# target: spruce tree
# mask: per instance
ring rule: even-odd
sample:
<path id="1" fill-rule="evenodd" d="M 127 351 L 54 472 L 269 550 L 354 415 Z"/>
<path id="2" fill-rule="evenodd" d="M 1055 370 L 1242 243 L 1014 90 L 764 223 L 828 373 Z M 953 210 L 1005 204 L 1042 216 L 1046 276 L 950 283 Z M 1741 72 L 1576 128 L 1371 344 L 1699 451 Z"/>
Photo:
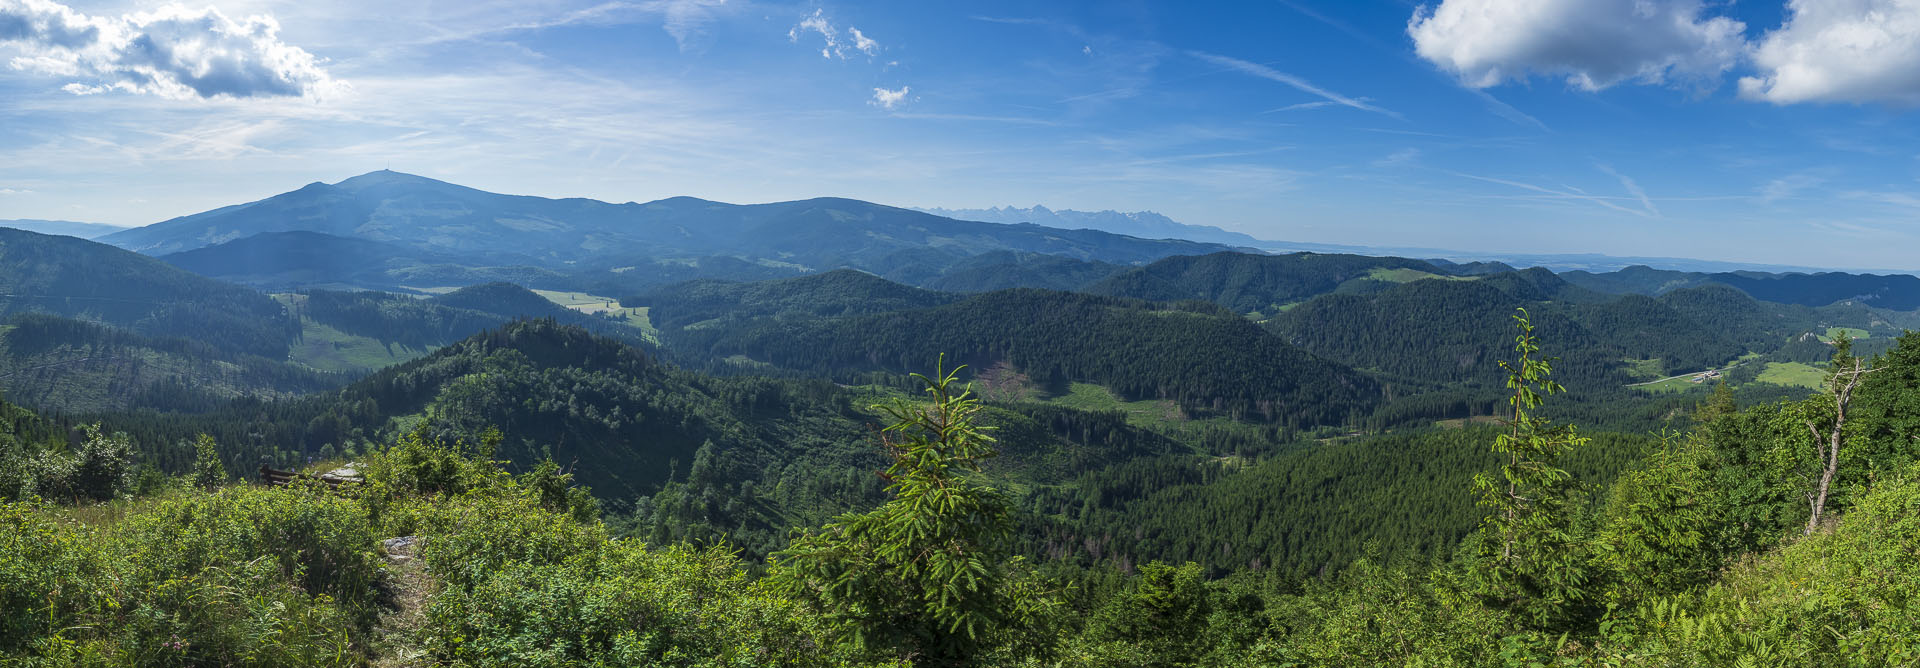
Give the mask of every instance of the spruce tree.
<path id="1" fill-rule="evenodd" d="M 1498 476 L 1479 473 L 1472 483 L 1482 506 L 1489 510 L 1472 545 L 1478 551 L 1473 566 L 1474 589 L 1489 605 L 1515 613 L 1525 625 L 1542 630 L 1564 629 L 1575 619 L 1585 602 L 1586 571 L 1581 538 L 1576 528 L 1573 498 L 1579 483 L 1556 463 L 1561 456 L 1587 442 L 1571 425 L 1556 425 L 1536 413 L 1546 396 L 1565 391 L 1560 384 L 1550 379 L 1553 359 L 1538 357 L 1541 348 L 1525 309 L 1514 316 L 1519 332 L 1515 339 L 1516 360 L 1499 362 L 1507 377 L 1511 415 L 1491 448 L 1504 457 Z"/>

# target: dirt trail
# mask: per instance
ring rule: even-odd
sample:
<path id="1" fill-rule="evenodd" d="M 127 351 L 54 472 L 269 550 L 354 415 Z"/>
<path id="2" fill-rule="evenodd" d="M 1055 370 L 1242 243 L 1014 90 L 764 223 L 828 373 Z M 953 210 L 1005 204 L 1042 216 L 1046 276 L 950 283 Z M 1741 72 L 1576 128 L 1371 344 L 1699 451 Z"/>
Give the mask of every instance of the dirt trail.
<path id="1" fill-rule="evenodd" d="M 388 584 L 389 609 L 382 613 L 374 628 L 373 637 L 374 660 L 371 665 L 380 668 L 393 668 L 431 665 L 424 651 L 414 643 L 414 635 L 424 622 L 424 604 L 432 585 L 431 577 L 426 571 L 424 562 L 419 558 L 420 538 L 413 536 L 383 540 L 382 547 L 387 559 L 390 578 Z"/>

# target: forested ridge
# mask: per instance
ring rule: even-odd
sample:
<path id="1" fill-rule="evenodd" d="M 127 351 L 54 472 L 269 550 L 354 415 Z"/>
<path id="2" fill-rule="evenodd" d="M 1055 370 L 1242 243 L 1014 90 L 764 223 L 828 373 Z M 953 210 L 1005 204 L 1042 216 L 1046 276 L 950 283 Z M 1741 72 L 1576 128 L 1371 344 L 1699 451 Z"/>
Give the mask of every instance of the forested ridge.
<path id="1" fill-rule="evenodd" d="M 1603 294 L 1543 270 L 1329 254 L 1179 256 L 1131 265 L 1007 250 L 962 256 L 876 248 L 871 273 L 847 269 L 765 281 L 626 282 L 622 308 L 496 283 L 419 295 L 310 289 L 272 296 L 173 273 L 103 275 L 154 295 L 140 315 L 21 308 L 0 332 L 9 401 L 0 410 L 0 603 L 34 614 L 6 619 L 0 661 L 55 665 L 366 664 L 516 665 L 1265 666 L 1306 665 L 1896 665 L 1913 662 L 1900 592 L 1920 582 L 1909 516 L 1920 383 L 1920 317 L 1860 302 L 1781 304 L 1723 284 L 1675 285 L 1645 294 Z M 348 463 L 366 479 L 349 494 L 239 485 L 263 465 L 320 472 Z M 383 348 L 398 364 L 319 373 L 299 355 Z M 165 326 L 210 297 L 230 292 L 256 315 Z"/>
<path id="2" fill-rule="evenodd" d="M 979 404 L 946 361 L 935 360 L 919 392 L 759 379 L 719 379 L 679 370 L 621 343 L 550 322 L 519 322 L 456 344 L 309 404 L 362 405 L 369 415 L 417 414 L 350 446 L 364 481 L 346 496 L 318 487 L 265 488 L 232 484 L 246 434 L 190 436 L 183 461 L 155 462 L 148 445 L 166 431 L 218 426 L 218 418 L 130 432 L 44 419 L 7 405 L 0 427 L 0 601 L 32 614 L 8 617 L 0 649 L 10 661 L 72 663 L 364 664 L 405 656 L 446 664 L 1205 666 L 1334 665 L 1901 665 L 1914 661 L 1915 620 L 1899 604 L 1919 581 L 1914 402 L 1920 400 L 1920 333 L 1903 336 L 1885 354 L 1862 359 L 1844 336 L 1832 347 L 1823 394 L 1743 406 L 1724 384 L 1658 435 L 1598 433 L 1540 416 L 1562 399 L 1551 337 L 1527 312 L 1502 355 L 1512 409 L 1497 424 L 1272 446 L 1273 433 L 1213 439 L 1133 424 L 1127 416 L 1025 402 Z M 634 454 L 667 461 L 651 492 L 623 505 L 631 481 L 560 460 L 581 416 L 544 421 L 546 385 L 597 406 L 636 407 L 634 424 L 654 426 Z M 384 593 L 405 578 L 417 618 Z M 594 395 L 606 383 L 628 386 L 620 399 Z M 589 474 L 615 489 L 576 487 Z"/>
<path id="3" fill-rule="evenodd" d="M 1096 382 L 1127 398 L 1171 399 L 1187 410 L 1308 426 L 1338 424 L 1378 403 L 1379 387 L 1367 377 L 1289 346 L 1242 318 L 1205 303 L 1162 305 L 1143 301 L 1026 289 L 989 293 L 942 306 L 876 315 L 791 323 L 764 319 L 745 327 L 684 330 L 677 335 L 683 349 L 715 356 L 735 355 L 821 377 L 848 379 L 863 371 L 910 372 L 928 344 L 982 368 L 1004 360 L 1043 385 L 1059 386 L 1074 380 Z"/>

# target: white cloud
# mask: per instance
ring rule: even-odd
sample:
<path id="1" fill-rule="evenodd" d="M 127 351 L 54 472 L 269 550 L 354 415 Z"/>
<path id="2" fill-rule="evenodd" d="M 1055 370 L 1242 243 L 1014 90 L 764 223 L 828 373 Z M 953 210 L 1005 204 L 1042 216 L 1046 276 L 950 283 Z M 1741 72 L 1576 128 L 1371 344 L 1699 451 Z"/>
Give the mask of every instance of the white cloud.
<path id="1" fill-rule="evenodd" d="M 1920 0 L 1792 0 L 1788 5 L 1791 15 L 1783 26 L 1765 35 L 1751 54 L 1760 75 L 1740 78 L 1739 89 L 1741 97 L 1781 104 L 1804 102 L 1882 102 L 1920 106 Z"/>
<path id="2" fill-rule="evenodd" d="M 822 10 L 817 9 L 789 30 L 789 40 L 797 44 L 802 35 L 809 33 L 816 33 L 825 41 L 820 53 L 823 58 L 844 60 L 852 53 L 857 51 L 871 57 L 877 54 L 881 45 L 856 28 L 849 28 L 844 39 L 839 31 L 825 16 Z"/>
<path id="3" fill-rule="evenodd" d="M 1190 50 L 1189 54 L 1195 58 L 1253 76 L 1281 83 L 1340 105 L 1400 118 L 1398 113 L 1369 104 L 1364 98 L 1353 98 L 1316 86 L 1302 78 L 1276 70 L 1267 66 L 1234 58 Z"/>
<path id="4" fill-rule="evenodd" d="M 151 94 L 174 99 L 277 97 L 319 97 L 345 87 L 320 67 L 322 61 L 309 52 L 279 40 L 279 25 L 271 16 L 259 15 L 235 22 L 211 7 L 193 11 L 177 5 L 116 17 L 91 17 L 49 0 L 0 0 L 0 45 L 14 45 L 21 52 L 9 61 L 12 69 L 86 80 L 63 85 L 63 89 L 79 95 L 118 90 Z"/>
<path id="5" fill-rule="evenodd" d="M 1315 109 L 1333 106 L 1341 106 L 1337 103 L 1326 100 L 1320 100 L 1289 105 L 1266 111 L 1260 113 L 1274 113 Z"/>
<path id="6" fill-rule="evenodd" d="M 33 194 L 33 190 L 5 188 L 0 188 L 0 196 Z"/>
<path id="7" fill-rule="evenodd" d="M 871 99 L 868 103 L 891 111 L 905 103 L 910 87 L 904 86 L 897 90 L 891 90 L 883 88 L 875 88 Z"/>
<path id="8" fill-rule="evenodd" d="M 856 28 L 850 26 L 849 33 L 854 40 L 854 45 L 856 49 L 870 56 L 876 55 L 879 46 L 878 42 L 869 38 Z"/>
<path id="9" fill-rule="evenodd" d="M 1456 75 L 1468 87 L 1485 88 L 1535 75 L 1564 76 L 1568 84 L 1591 92 L 1628 81 L 1652 84 L 1691 82 L 1711 84 L 1737 61 L 1745 48 L 1744 23 L 1725 17 L 1709 17 L 1701 0 L 1444 0 L 1438 7 L 1417 9 L 1407 25 L 1419 56 Z"/>

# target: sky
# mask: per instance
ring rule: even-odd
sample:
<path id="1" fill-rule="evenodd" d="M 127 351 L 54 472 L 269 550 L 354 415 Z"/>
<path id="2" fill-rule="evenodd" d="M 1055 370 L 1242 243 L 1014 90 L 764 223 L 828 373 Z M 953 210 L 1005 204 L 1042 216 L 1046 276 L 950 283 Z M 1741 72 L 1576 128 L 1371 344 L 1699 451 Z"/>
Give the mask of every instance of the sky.
<path id="1" fill-rule="evenodd" d="M 1920 0 L 1440 0 L 1277 0 L 1238 2 L 752 2 L 740 0 L 215 1 L 211 4 L 0 0 L 0 216 L 142 225 L 387 167 L 496 192 L 626 202 L 686 195 L 742 204 L 839 195 L 899 206 L 958 208 L 1043 205 L 1056 209 L 1149 211 L 1273 240 L 1505 252 L 1663 256 L 1839 268 L 1920 269 Z"/>

